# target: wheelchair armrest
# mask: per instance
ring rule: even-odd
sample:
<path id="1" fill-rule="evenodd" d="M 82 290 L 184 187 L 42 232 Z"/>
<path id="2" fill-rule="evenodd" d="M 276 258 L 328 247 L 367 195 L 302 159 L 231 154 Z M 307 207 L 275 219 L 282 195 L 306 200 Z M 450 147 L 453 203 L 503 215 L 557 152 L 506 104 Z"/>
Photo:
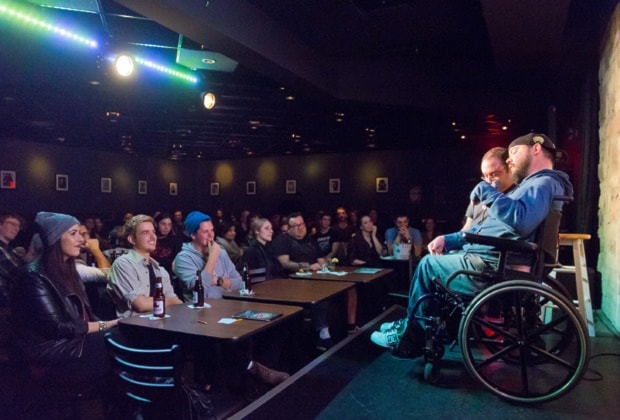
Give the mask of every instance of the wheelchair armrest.
<path id="1" fill-rule="evenodd" d="M 522 240 L 508 239 L 470 233 L 464 231 L 462 234 L 465 241 L 473 243 L 492 246 L 499 250 L 505 250 L 519 252 L 532 252 L 538 250 L 538 245 L 534 243 Z"/>

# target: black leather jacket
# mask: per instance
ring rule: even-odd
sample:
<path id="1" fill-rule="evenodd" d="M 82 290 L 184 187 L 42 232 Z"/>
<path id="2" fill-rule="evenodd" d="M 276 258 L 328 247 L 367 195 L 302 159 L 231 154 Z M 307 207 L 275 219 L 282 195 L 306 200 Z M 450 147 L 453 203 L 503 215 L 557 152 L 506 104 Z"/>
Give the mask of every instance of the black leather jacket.
<path id="1" fill-rule="evenodd" d="M 81 357 L 84 341 L 89 326 L 84 319 L 84 309 L 88 314 L 91 321 L 97 320 L 87 302 L 83 305 L 79 296 L 59 290 L 49 279 L 38 261 L 34 261 L 21 269 L 18 273 L 13 287 L 11 303 L 13 320 L 12 327 L 15 338 L 14 343 L 17 349 L 27 362 L 36 362 L 42 364 L 50 364 L 63 363 Z"/>

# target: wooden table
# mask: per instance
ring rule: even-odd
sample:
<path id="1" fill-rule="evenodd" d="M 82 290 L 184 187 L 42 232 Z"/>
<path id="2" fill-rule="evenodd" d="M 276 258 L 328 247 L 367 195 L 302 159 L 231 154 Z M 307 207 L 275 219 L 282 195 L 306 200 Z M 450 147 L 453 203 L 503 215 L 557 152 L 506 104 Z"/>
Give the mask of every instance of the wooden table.
<path id="1" fill-rule="evenodd" d="M 253 302 L 260 302 L 289 305 L 299 305 L 304 307 L 308 307 L 329 299 L 353 287 L 356 283 L 343 281 L 337 282 L 320 282 L 305 279 L 301 280 L 284 278 L 279 278 L 253 284 L 253 295 L 241 295 L 238 291 L 222 293 L 225 299 Z"/>
<path id="2" fill-rule="evenodd" d="M 205 303 L 210 304 L 211 308 L 190 309 L 187 304 L 175 305 L 169 305 L 166 309 L 166 313 L 171 317 L 162 319 L 154 320 L 145 317 L 135 316 L 119 320 L 121 326 L 135 327 L 154 331 L 161 330 L 166 332 L 222 340 L 229 340 L 233 341 L 249 337 L 269 328 L 302 311 L 302 308 L 289 305 L 277 305 L 261 303 L 257 301 L 253 302 L 222 299 L 206 299 Z M 279 312 L 282 316 L 270 321 L 243 320 L 229 324 L 217 323 L 221 318 L 229 318 L 236 314 L 248 309 L 260 311 Z M 207 324 L 197 322 L 206 320 Z"/>
<path id="3" fill-rule="evenodd" d="M 368 283 L 385 276 L 392 272 L 393 270 L 389 268 L 373 268 L 380 270 L 375 273 L 357 273 L 356 271 L 367 267 L 341 266 L 343 267 L 337 267 L 335 271 L 340 272 L 345 271 L 348 273 L 341 276 L 329 273 L 324 273 L 320 271 L 314 271 L 310 272 L 310 275 L 302 275 L 295 273 L 290 274 L 290 277 L 294 279 L 323 280 L 328 281 L 363 283 Z"/>

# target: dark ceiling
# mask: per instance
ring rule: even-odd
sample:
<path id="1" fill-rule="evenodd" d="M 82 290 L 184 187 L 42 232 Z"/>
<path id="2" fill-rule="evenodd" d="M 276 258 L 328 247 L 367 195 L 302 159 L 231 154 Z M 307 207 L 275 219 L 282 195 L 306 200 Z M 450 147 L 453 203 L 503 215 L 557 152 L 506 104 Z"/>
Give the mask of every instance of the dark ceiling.
<path id="1" fill-rule="evenodd" d="M 257 0 L 31 0 L 27 2 L 0 1 L 0 5 L 18 6 L 98 40 L 100 45 L 94 50 L 58 39 L 48 33 L 31 30 L 0 12 L 0 138 L 15 138 L 172 159 L 226 159 L 259 156 L 445 146 L 465 135 L 467 139 L 495 135 L 511 136 L 532 129 L 547 130 L 547 107 L 567 102 L 579 94 L 579 80 L 597 59 L 599 42 L 616 0 Z M 173 65 L 178 56 L 181 69 L 198 66 L 199 85 L 191 85 L 145 69 L 134 79 L 120 81 L 112 75 L 107 57 L 123 49 Z M 200 108 L 200 93 L 206 89 L 217 94 L 217 106 L 210 111 Z M 216 64 L 202 64 L 202 58 L 216 58 Z"/>

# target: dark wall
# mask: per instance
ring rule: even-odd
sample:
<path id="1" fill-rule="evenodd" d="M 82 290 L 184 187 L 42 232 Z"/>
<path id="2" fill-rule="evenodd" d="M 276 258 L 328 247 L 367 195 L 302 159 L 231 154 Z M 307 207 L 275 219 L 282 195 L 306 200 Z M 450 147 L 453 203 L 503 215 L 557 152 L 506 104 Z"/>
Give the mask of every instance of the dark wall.
<path id="1" fill-rule="evenodd" d="M 408 189 L 413 184 L 423 185 L 424 203 L 448 225 L 457 227 L 467 202 L 469 189 L 478 181 L 480 158 L 484 150 L 471 145 L 456 145 L 451 149 L 415 151 L 375 151 L 364 153 L 272 157 L 225 161 L 174 161 L 145 158 L 140 156 L 92 151 L 86 149 L 11 140 L 2 142 L 4 152 L 0 169 L 16 172 L 16 190 L 2 189 L 0 195 L 2 206 L 11 208 L 29 217 L 39 210 L 57 211 L 78 215 L 97 214 L 109 221 L 118 220 L 125 211 L 152 213 L 156 210 L 182 210 L 186 212 L 197 208 L 210 213 L 217 208 L 237 212 L 245 208 L 267 215 L 275 209 L 285 212 L 299 209 L 309 214 L 321 209 L 331 211 L 341 205 L 366 211 L 373 206 L 390 215 L 401 209 L 408 209 Z M 66 174 L 69 179 L 69 191 L 55 191 L 55 174 Z M 388 193 L 375 192 L 376 177 L 388 177 Z M 100 187 L 101 177 L 112 178 L 112 193 L 101 193 Z M 340 178 L 340 193 L 329 194 L 329 178 Z M 285 180 L 296 180 L 296 194 L 285 194 Z M 147 180 L 147 195 L 138 195 L 138 180 Z M 256 181 L 256 195 L 246 195 L 247 181 Z M 178 196 L 169 195 L 170 182 L 178 183 Z M 210 185 L 219 182 L 219 195 L 211 195 Z"/>

